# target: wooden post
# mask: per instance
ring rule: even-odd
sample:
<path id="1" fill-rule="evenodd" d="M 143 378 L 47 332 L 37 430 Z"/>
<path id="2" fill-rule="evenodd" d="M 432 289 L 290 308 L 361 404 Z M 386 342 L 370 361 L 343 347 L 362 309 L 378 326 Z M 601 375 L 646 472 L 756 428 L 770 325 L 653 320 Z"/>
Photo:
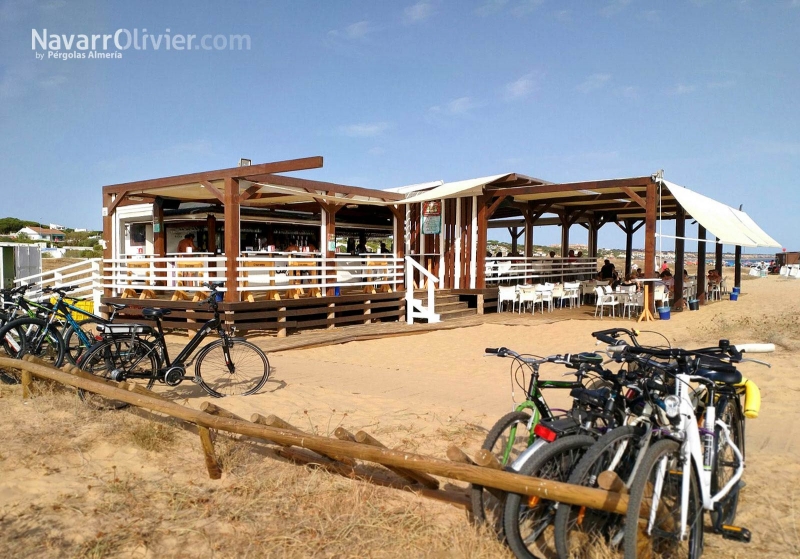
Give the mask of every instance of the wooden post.
<path id="1" fill-rule="evenodd" d="M 645 203 L 646 207 L 645 230 L 645 255 L 644 270 L 645 278 L 652 279 L 655 275 L 656 224 L 657 218 L 657 184 L 651 181 L 646 188 L 646 198 Z M 644 302 L 650 314 L 653 312 L 654 304 L 654 293 L 649 291 L 648 296 Z"/>
<path id="2" fill-rule="evenodd" d="M 734 268 L 735 266 L 734 275 L 734 287 L 741 288 L 741 264 L 742 250 L 741 246 L 737 245 L 735 247 L 735 253 Z"/>
<path id="3" fill-rule="evenodd" d="M 460 463 L 474 465 L 475 463 L 464 451 L 455 445 L 452 445 L 447 449 L 446 454 L 449 460 Z"/>
<path id="4" fill-rule="evenodd" d="M 286 338 L 286 326 L 281 326 L 281 322 L 286 322 L 286 307 L 278 307 L 278 338 Z"/>
<path id="5" fill-rule="evenodd" d="M 717 238 L 717 243 L 715 248 L 716 250 L 716 257 L 715 268 L 717 273 L 722 278 L 723 262 L 723 244 L 721 243 L 719 238 Z"/>
<path id="6" fill-rule="evenodd" d="M 208 236 L 207 251 L 213 254 L 216 254 L 217 245 L 216 244 L 216 216 L 212 214 L 207 214 L 207 234 Z"/>
<path id="7" fill-rule="evenodd" d="M 511 252 L 513 255 L 517 253 L 519 233 L 519 227 L 510 227 L 508 229 L 511 236 Z"/>
<path id="8" fill-rule="evenodd" d="M 210 479 L 216 480 L 221 478 L 222 472 L 216 457 L 213 443 L 210 431 L 207 427 L 198 426 L 199 435 L 207 469 Z"/>
<path id="9" fill-rule="evenodd" d="M 706 236 L 706 229 L 698 223 L 698 239 L 700 239 L 697 244 L 697 256 L 698 260 L 697 267 L 697 276 L 696 280 L 697 290 L 697 298 L 700 302 L 700 304 L 704 304 L 706 300 L 706 244 L 705 240 Z"/>
<path id="10" fill-rule="evenodd" d="M 32 376 L 30 372 L 23 369 L 21 373 L 22 395 L 23 399 L 29 399 L 32 395 Z"/>
<path id="11" fill-rule="evenodd" d="M 687 306 L 683 296 L 684 280 L 685 258 L 685 209 L 679 206 L 676 213 L 675 238 L 675 252 L 676 256 L 673 282 L 674 290 L 674 309 L 682 309 Z"/>
<path id="12" fill-rule="evenodd" d="M 243 418 L 216 405 L 210 402 L 203 402 L 200 407 L 201 411 L 214 415 L 231 419 L 244 420 Z"/>
<path id="13" fill-rule="evenodd" d="M 630 275 L 632 266 L 632 261 L 633 229 L 633 224 L 634 220 L 630 219 L 626 219 L 624 222 L 625 226 L 624 230 L 626 234 L 625 270 L 625 275 L 626 277 Z"/>
<path id="14" fill-rule="evenodd" d="M 494 455 L 490 451 L 485 449 L 480 449 L 476 455 L 474 461 L 477 465 L 490 468 L 496 470 L 503 470 L 503 466 Z"/>
<path id="15" fill-rule="evenodd" d="M 225 225 L 226 289 L 224 297 L 226 302 L 238 302 L 240 298 L 239 288 L 237 280 L 238 274 L 238 258 L 240 254 L 240 243 L 241 239 L 240 228 L 240 204 L 239 181 L 233 178 L 224 178 L 224 217 Z"/>
<path id="16" fill-rule="evenodd" d="M 484 196 L 478 196 L 472 199 L 477 201 L 477 225 L 476 264 L 476 268 L 475 272 L 476 282 L 475 288 L 482 289 L 486 287 L 486 280 L 485 275 L 486 261 L 487 243 L 488 225 L 487 208 L 486 203 L 490 197 Z"/>
<path id="17" fill-rule="evenodd" d="M 569 251 L 569 247 L 570 219 L 570 213 L 565 209 L 559 216 L 562 224 L 561 239 L 561 254 L 562 258 L 567 258 Z"/>

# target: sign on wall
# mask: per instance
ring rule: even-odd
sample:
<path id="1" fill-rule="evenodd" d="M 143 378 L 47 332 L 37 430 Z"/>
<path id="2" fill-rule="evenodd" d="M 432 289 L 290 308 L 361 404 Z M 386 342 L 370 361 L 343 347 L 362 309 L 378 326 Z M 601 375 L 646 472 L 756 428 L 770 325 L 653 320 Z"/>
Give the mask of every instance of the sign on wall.
<path id="1" fill-rule="evenodd" d="M 433 201 L 423 202 L 422 207 L 423 222 L 422 227 L 423 234 L 439 234 L 441 231 L 441 202 L 437 200 Z"/>

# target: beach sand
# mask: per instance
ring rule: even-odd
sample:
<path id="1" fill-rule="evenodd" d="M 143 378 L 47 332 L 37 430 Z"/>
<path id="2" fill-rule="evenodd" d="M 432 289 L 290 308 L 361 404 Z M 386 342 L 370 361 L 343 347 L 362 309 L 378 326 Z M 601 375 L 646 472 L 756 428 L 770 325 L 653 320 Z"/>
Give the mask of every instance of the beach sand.
<path id="1" fill-rule="evenodd" d="M 301 429 L 329 436 L 338 425 L 354 432 L 362 428 L 392 447 L 444 457 L 448 445 L 455 444 L 476 452 L 491 424 L 512 408 L 509 360 L 484 356 L 483 348 L 503 346 L 538 355 L 597 350 L 590 332 L 615 325 L 659 332 L 677 346 L 709 346 L 726 337 L 735 343 L 772 342 L 779 347 L 774 354 L 755 356 L 771 362 L 772 369 L 744 363 L 740 369 L 761 387 L 763 403 L 759 418 L 746 421 L 747 467 L 737 523 L 752 530 L 753 542 L 747 545 L 724 541 L 718 536 L 707 534 L 705 557 L 797 557 L 800 552 L 800 382 L 795 363 L 800 357 L 800 281 L 774 277 L 759 279 L 744 277 L 740 300 L 715 302 L 696 312 L 673 313 L 671 320 L 637 324 L 632 320 L 591 318 L 592 306 L 577 312 L 559 311 L 534 319 L 504 313 L 486 316 L 486 322 L 478 326 L 316 348 L 269 353 L 273 375 L 260 395 L 212 401 L 247 419 L 252 413 L 275 414 Z M 30 459 L 30 445 L 36 445 L 35 430 L 28 431 L 29 440 L 10 437 L 0 459 L 4 475 L 0 477 L 0 528 L 11 529 L 19 538 L 19 503 L 30 503 L 43 513 L 26 516 L 28 523 L 56 517 L 58 529 L 91 530 L 78 514 L 52 508 L 59 494 L 74 493 L 82 504 L 74 507 L 83 511 L 91 499 L 86 479 L 115 466 L 144 480 L 155 479 L 175 484 L 215 482 L 193 481 L 206 475 L 197 450 L 187 453 L 185 465 L 194 474 L 166 469 L 148 453 L 116 440 L 97 439 L 79 456 L 67 446 L 53 454 Z M 449 525 L 466 523 L 462 510 L 426 500 L 419 510 L 428 518 Z M 159 391 L 181 396 L 180 402 L 195 409 L 209 399 L 193 385 Z M 29 413 L 7 393 L 0 404 L 22 414 Z M 565 395 L 552 393 L 547 396 L 554 407 L 570 405 Z M 506 556 L 502 549 L 491 547 L 471 556 Z M 642 333 L 642 343 L 664 343 L 657 334 Z M 414 497 L 391 491 L 384 498 L 406 502 Z M 543 369 L 544 377 L 561 378 L 564 368 Z M 180 556 L 181 536 L 173 533 L 175 556 Z M 393 556 L 392 550 L 377 546 L 376 555 Z M 263 339 L 256 342 L 268 349 L 272 339 Z M 256 557 L 272 549 L 266 542 Z M 6 418 L 4 432 L 15 424 Z M 343 479 L 348 490 L 357 484 Z M 396 549 L 396 556 L 408 555 L 403 549 Z M 201 556 L 216 556 L 201 548 Z M 58 466 L 57 476 L 48 470 Z M 516 389 L 517 401 L 524 395 Z M 37 406 L 34 399 L 26 407 Z"/>

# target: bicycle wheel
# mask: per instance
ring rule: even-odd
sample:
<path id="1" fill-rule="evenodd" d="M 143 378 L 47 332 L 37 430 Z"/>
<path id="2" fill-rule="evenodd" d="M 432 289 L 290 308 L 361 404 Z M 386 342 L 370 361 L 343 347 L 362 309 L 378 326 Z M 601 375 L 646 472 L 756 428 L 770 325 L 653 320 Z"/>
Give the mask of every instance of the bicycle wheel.
<path id="1" fill-rule="evenodd" d="M 674 440 L 664 439 L 653 444 L 646 453 L 631 487 L 625 525 L 624 555 L 626 559 L 642 557 L 677 559 L 681 558 L 696 559 L 702 554 L 703 542 L 703 512 L 696 472 L 690 468 L 689 495 L 688 502 L 682 502 L 681 491 L 683 471 L 680 461 L 680 444 Z M 682 506 L 688 507 L 687 538 L 680 541 L 680 523 Z M 652 512 L 654 518 L 652 528 L 648 531 L 648 524 Z M 658 500 L 654 499 L 656 491 L 659 487 Z M 651 511 L 654 505 L 657 510 Z"/>
<path id="2" fill-rule="evenodd" d="M 559 503 L 509 492 L 506 501 L 503 520 L 507 543 L 517 558 L 534 559 L 537 555 L 552 556 L 554 550 L 551 526 Z M 524 464 L 519 473 L 553 481 L 566 482 L 571 474 L 573 469 L 591 445 L 595 443 L 595 438 L 588 435 L 571 435 L 549 444 Z"/>
<path id="3" fill-rule="evenodd" d="M 66 328 L 63 336 L 66 349 L 66 359 L 73 364 L 77 364 L 81 355 L 97 342 L 97 325 L 105 324 L 101 321 L 96 319 L 87 319 L 77 323 L 79 333 L 71 324 Z"/>
<path id="4" fill-rule="evenodd" d="M 252 394 L 261 388 L 268 379 L 270 370 L 268 360 L 263 351 L 253 344 L 244 340 L 236 338 L 229 338 L 226 345 L 225 340 L 220 339 L 205 346 L 198 356 L 195 371 L 196 376 L 200 378 L 200 384 L 212 397 L 219 397 Z"/>
<path id="5" fill-rule="evenodd" d="M 160 368 L 160 363 L 157 350 L 150 343 L 134 338 L 104 340 L 98 342 L 83 355 L 79 362 L 80 369 L 99 377 L 109 379 L 113 377 L 124 378 L 127 383 L 134 383 L 139 382 L 149 390 L 153 385 Z M 108 399 L 93 393 L 78 389 L 80 399 L 93 407 L 101 409 L 120 409 L 126 407 L 127 403 L 121 401 Z M 149 375 L 145 378 L 131 378 L 130 374 L 139 375 Z"/>
<path id="6" fill-rule="evenodd" d="M 498 420 L 489 432 L 481 448 L 490 451 L 504 467 L 510 466 L 523 450 L 527 448 L 531 441 L 531 433 L 528 428 L 531 417 L 530 413 L 514 411 L 505 415 Z M 506 493 L 499 490 L 490 491 L 482 486 L 472 484 L 470 488 L 472 507 L 472 517 L 474 522 L 479 525 L 488 521 L 494 528 L 496 533 L 502 537 L 502 519 Z"/>
<path id="7" fill-rule="evenodd" d="M 0 343 L 8 355 L 13 358 L 20 358 L 25 355 L 32 355 L 49 362 L 56 367 L 60 367 L 63 361 L 65 351 L 63 339 L 57 330 L 52 326 L 48 326 L 47 322 L 40 319 L 26 317 L 13 320 L 0 328 Z"/>
<path id="8" fill-rule="evenodd" d="M 728 482 L 733 476 L 740 465 L 740 461 L 729 444 L 724 440 L 722 427 L 715 426 L 715 449 L 711 487 L 712 494 L 718 493 Z M 737 400 L 727 399 L 717 410 L 717 418 L 725 423 L 728 427 L 732 443 L 738 448 L 744 458 L 744 418 Z M 718 505 L 718 509 L 711 512 L 713 524 L 734 525 L 738 506 L 739 494 L 739 487 L 734 487 L 726 497 Z M 718 510 L 722 513 L 721 522 L 717 522 Z"/>
<path id="9" fill-rule="evenodd" d="M 624 527 L 624 516 L 583 507 L 560 504 L 554 520 L 554 530 L 555 544 L 559 557 L 568 557 L 573 558 L 603 556 L 601 551 L 609 546 L 616 548 L 621 543 Z M 599 475 L 606 470 L 614 471 L 626 484 L 631 479 L 640 447 L 637 443 L 641 438 L 642 430 L 632 426 L 623 426 L 607 433 L 591 446 L 570 475 L 568 483 L 596 488 Z"/>

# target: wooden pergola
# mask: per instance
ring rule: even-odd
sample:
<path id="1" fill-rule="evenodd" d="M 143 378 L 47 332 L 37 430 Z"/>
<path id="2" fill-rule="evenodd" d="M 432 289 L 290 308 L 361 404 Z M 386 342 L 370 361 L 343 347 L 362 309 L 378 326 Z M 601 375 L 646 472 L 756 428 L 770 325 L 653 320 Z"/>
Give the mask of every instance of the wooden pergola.
<path id="1" fill-rule="evenodd" d="M 201 202 L 222 206 L 226 230 L 224 252 L 226 256 L 226 284 L 233 287 L 225 292 L 226 302 L 239 301 L 237 285 L 237 259 L 240 254 L 240 207 L 290 206 L 295 211 L 320 211 L 323 218 L 324 233 L 320 248 L 326 258 L 334 258 L 334 251 L 326 240 L 334 234 L 337 214 L 348 205 L 355 204 L 388 208 L 394 218 L 394 238 L 402 238 L 404 213 L 395 202 L 402 202 L 403 195 L 383 191 L 280 175 L 275 173 L 281 173 L 320 168 L 324 165 L 322 156 L 266 163 L 113 185 L 103 187 L 103 226 L 105 243 L 104 258 L 112 258 L 111 230 L 115 211 L 120 206 L 136 203 L 143 199 L 153 202 L 153 222 L 154 252 L 156 256 L 166 256 L 166 242 L 164 226 L 164 203 L 169 200 L 185 202 Z M 209 243 L 214 243 L 216 223 L 214 216 L 208 216 Z M 217 246 L 208 246 L 212 253 Z"/>

